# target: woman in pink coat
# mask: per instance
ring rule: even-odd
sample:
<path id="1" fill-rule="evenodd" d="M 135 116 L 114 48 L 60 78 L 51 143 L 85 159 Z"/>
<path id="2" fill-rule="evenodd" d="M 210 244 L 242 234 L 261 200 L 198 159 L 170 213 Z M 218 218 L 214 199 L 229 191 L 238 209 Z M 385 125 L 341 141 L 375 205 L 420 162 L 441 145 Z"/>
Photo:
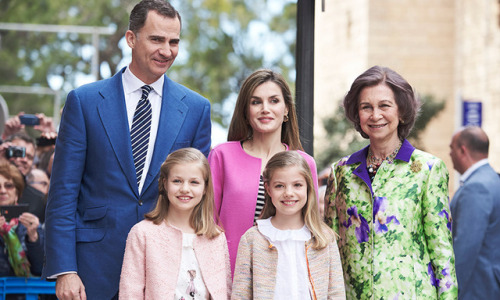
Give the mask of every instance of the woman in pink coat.
<path id="1" fill-rule="evenodd" d="M 246 78 L 240 90 L 228 134 L 228 142 L 216 146 L 210 153 L 208 158 L 213 176 L 215 203 L 215 213 L 225 231 L 229 250 L 232 274 L 235 264 L 238 246 L 241 236 L 252 226 L 260 214 L 264 203 L 264 186 L 262 176 L 262 172 L 269 159 L 275 154 L 282 151 L 297 150 L 306 160 L 310 167 L 314 181 L 315 190 L 317 196 L 317 171 L 314 159 L 303 151 L 299 136 L 297 117 L 293 100 L 288 84 L 280 74 L 266 69 L 256 71 Z"/>

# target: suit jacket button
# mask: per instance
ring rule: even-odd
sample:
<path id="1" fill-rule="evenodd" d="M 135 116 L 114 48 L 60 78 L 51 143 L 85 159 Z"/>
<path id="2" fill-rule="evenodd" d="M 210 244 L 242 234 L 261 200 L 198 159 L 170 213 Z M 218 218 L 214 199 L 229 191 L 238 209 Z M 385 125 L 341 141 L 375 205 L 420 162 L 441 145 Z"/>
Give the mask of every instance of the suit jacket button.
<path id="1" fill-rule="evenodd" d="M 143 205 L 143 201 L 139 201 L 139 205 L 142 206 Z"/>

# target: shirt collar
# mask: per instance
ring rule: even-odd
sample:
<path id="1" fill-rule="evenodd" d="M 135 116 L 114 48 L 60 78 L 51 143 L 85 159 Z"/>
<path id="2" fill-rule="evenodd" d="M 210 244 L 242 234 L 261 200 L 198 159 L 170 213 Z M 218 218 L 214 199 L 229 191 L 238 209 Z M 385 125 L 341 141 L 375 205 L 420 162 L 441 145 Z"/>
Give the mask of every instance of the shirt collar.
<path id="1" fill-rule="evenodd" d="M 462 183 L 466 181 L 471 175 L 473 172 L 482 166 L 488 164 L 488 159 L 486 158 L 477 162 L 467 169 L 460 177 L 460 182 Z"/>
<path id="2" fill-rule="evenodd" d="M 401 147 L 396 156 L 395 159 L 404 161 L 409 162 L 411 156 L 415 149 L 405 138 L 402 143 Z M 368 153 L 369 145 L 364 148 L 352 154 L 347 161 L 346 164 L 362 163 L 366 164 L 366 161 Z"/>
<path id="3" fill-rule="evenodd" d="M 130 71 L 130 67 L 127 67 L 124 71 L 122 76 L 123 82 L 123 86 L 125 94 L 129 94 L 134 92 L 142 88 L 146 84 L 138 78 Z M 165 76 L 160 76 L 160 78 L 156 81 L 151 84 L 149 84 L 153 89 L 161 98 L 162 96 L 164 80 Z"/>

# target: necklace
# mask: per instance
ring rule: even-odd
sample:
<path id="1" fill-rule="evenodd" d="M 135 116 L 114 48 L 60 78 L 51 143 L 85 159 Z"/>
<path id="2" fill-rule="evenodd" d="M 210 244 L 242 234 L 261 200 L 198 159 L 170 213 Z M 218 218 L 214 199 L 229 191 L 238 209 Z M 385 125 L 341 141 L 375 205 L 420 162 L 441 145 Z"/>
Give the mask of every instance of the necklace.
<path id="1" fill-rule="evenodd" d="M 394 159 L 399 151 L 400 148 L 402 144 L 402 141 L 400 141 L 399 144 L 393 152 L 386 157 L 384 158 L 379 158 L 374 155 L 372 151 L 371 147 L 369 148 L 367 162 L 367 168 L 371 181 L 373 181 L 378 169 L 383 162 L 384 161 L 388 161 L 389 163 L 393 163 Z"/>

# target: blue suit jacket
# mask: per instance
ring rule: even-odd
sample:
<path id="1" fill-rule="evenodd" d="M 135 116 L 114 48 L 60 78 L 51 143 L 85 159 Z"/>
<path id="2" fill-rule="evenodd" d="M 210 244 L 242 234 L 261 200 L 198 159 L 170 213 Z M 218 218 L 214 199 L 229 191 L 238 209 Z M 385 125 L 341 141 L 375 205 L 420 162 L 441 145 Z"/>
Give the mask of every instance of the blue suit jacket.
<path id="1" fill-rule="evenodd" d="M 459 293 L 459 299 L 500 299 L 500 178 L 488 163 L 474 171 L 455 195 L 451 203 L 452 227 Z"/>
<path id="2" fill-rule="evenodd" d="M 83 86 L 69 93 L 62 116 L 56 148 L 46 212 L 46 255 L 43 277 L 69 271 L 76 271 L 84 283 L 88 299 L 110 299 L 117 293 L 127 234 L 133 225 L 142 220 L 144 215 L 154 207 L 158 194 L 158 181 L 160 167 L 170 152 L 183 147 L 196 147 L 208 156 L 210 148 L 211 130 L 209 101 L 165 76 L 158 131 L 152 160 L 140 195 L 136 181 L 122 81 L 123 70 L 111 78 Z"/>

